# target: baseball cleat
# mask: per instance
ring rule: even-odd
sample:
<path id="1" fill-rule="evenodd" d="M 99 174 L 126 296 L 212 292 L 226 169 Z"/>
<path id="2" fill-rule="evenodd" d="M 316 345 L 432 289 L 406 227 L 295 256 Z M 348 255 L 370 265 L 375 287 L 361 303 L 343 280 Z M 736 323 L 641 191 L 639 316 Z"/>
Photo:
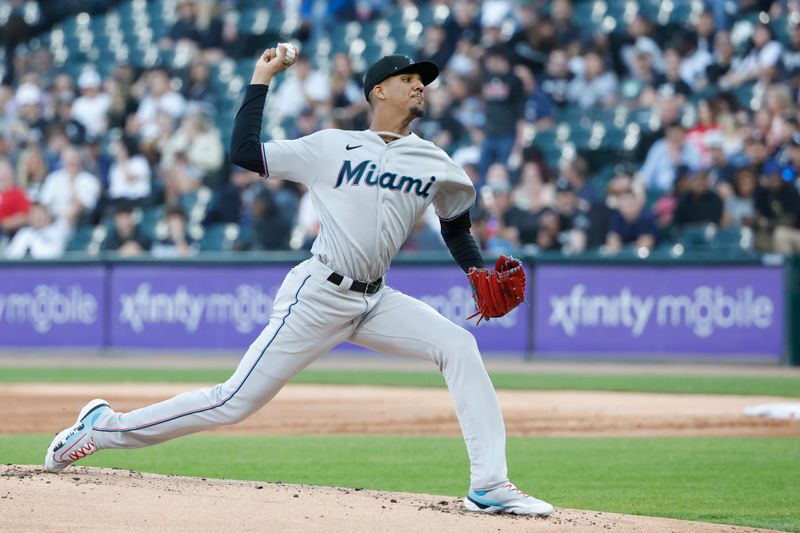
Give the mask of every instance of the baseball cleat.
<path id="1" fill-rule="evenodd" d="M 92 454 L 97 450 L 93 440 L 92 431 L 93 424 L 104 411 L 110 408 L 107 402 L 101 399 L 96 399 L 91 401 L 82 408 L 78 416 L 76 423 L 57 434 L 51 443 L 47 451 L 44 462 L 45 470 L 52 472 L 59 472 L 76 461 Z"/>
<path id="2" fill-rule="evenodd" d="M 478 491 L 470 490 L 464 501 L 465 508 L 469 511 L 487 513 L 506 513 L 524 515 L 548 516 L 555 510 L 551 504 L 535 498 L 521 491 L 510 481 L 500 487 L 489 491 Z"/>

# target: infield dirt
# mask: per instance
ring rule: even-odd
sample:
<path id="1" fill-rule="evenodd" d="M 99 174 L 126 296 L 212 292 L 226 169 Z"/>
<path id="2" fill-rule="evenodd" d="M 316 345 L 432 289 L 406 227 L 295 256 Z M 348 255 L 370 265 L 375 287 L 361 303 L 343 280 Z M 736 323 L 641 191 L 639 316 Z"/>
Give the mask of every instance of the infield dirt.
<path id="1" fill-rule="evenodd" d="M 521 391 L 499 390 L 499 395 L 509 436 L 800 436 L 800 421 L 773 420 L 746 416 L 742 412 L 746 406 L 782 400 L 776 397 L 559 391 Z M 331 434 L 461 435 L 448 391 L 444 389 L 289 384 L 266 406 L 241 424 L 214 430 L 227 433 L 284 435 Z M 116 410 L 127 411 L 159 401 L 194 388 L 191 384 L 93 384 L 0 384 L 0 434 L 52 433 L 72 423 L 79 409 L 92 397 L 106 398 Z"/>
<path id="2" fill-rule="evenodd" d="M 480 515 L 463 511 L 459 498 L 297 485 L 166 476 L 96 468 L 72 467 L 60 474 L 47 474 L 37 467 L 0 465 L 0 530 L 7 532 L 40 531 L 246 531 L 293 533 L 431 532 L 454 531 L 469 533 L 534 531 L 544 533 L 571 531 L 599 531 L 647 533 L 689 531 L 701 533 L 766 531 L 752 528 L 559 508 L 547 519 L 527 517 Z"/>

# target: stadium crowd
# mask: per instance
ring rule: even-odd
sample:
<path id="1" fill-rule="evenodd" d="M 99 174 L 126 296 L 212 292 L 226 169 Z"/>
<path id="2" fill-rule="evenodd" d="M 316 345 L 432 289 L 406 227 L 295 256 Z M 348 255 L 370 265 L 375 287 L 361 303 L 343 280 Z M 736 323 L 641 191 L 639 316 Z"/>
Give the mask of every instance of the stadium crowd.
<path id="1" fill-rule="evenodd" d="M 800 253 L 800 3 L 792 0 L 674 0 L 671 4 L 688 16 L 664 22 L 659 9 L 626 10 L 622 18 L 583 23 L 598 0 L 508 0 L 424 2 L 376 0 L 296 1 L 271 2 L 273 8 L 294 13 L 300 21 L 289 35 L 301 48 L 300 60 L 270 94 L 267 121 L 291 139 L 328 127 L 366 129 L 370 113 L 361 88 L 363 64 L 356 51 L 331 53 L 327 63 L 304 51 L 350 22 L 404 21 L 393 13 L 436 13 L 414 41 L 415 59 L 433 60 L 443 68 L 440 79 L 426 90 L 426 116 L 415 124 L 417 134 L 438 144 L 468 171 L 479 194 L 472 216 L 474 234 L 485 252 L 554 251 L 565 253 L 633 251 L 641 256 L 657 248 L 694 247 Z M 53 46 L 36 45 L 60 20 L 49 20 L 43 1 L 0 0 L 3 82 L 0 86 L 0 255 L 9 258 L 54 258 L 70 251 L 183 256 L 206 250 L 283 250 L 309 248 L 319 228 L 309 197 L 299 185 L 268 179 L 230 165 L 219 116 L 224 107 L 214 68 L 225 58 L 253 60 L 258 50 L 247 49 L 233 16 L 240 3 L 228 0 L 175 0 L 173 22 L 154 38 L 160 54 L 187 46 L 191 59 L 182 69 L 156 60 L 151 67 L 124 61 L 105 68 L 87 62 L 77 74 L 63 67 Z M 433 212 L 422 218 L 403 249 L 407 251 L 445 250 Z M 61 20 L 109 11 L 136 0 L 62 3 Z"/>

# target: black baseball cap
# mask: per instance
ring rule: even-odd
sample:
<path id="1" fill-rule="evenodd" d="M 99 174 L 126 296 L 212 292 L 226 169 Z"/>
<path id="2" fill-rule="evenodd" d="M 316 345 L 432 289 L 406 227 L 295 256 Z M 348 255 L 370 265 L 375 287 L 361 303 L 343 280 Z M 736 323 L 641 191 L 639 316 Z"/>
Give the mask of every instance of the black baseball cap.
<path id="1" fill-rule="evenodd" d="M 370 66 L 365 75 L 364 80 L 364 93 L 367 100 L 369 94 L 374 87 L 390 76 L 398 75 L 404 73 L 416 73 L 420 75 L 424 85 L 427 85 L 434 81 L 439 75 L 439 67 L 434 63 L 430 61 L 425 61 L 415 62 L 414 59 L 406 55 L 389 55 L 380 59 Z"/>

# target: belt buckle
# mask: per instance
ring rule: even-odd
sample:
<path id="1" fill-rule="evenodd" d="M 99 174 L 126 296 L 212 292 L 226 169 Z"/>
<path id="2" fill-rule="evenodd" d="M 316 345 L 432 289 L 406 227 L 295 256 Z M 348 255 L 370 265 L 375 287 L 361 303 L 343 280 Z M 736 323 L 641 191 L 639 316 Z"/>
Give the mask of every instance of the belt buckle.
<path id="1" fill-rule="evenodd" d="M 365 294 L 369 291 L 371 287 L 374 287 L 375 289 L 372 294 L 376 293 L 382 282 L 382 277 L 379 279 L 369 283 L 366 285 Z"/>

